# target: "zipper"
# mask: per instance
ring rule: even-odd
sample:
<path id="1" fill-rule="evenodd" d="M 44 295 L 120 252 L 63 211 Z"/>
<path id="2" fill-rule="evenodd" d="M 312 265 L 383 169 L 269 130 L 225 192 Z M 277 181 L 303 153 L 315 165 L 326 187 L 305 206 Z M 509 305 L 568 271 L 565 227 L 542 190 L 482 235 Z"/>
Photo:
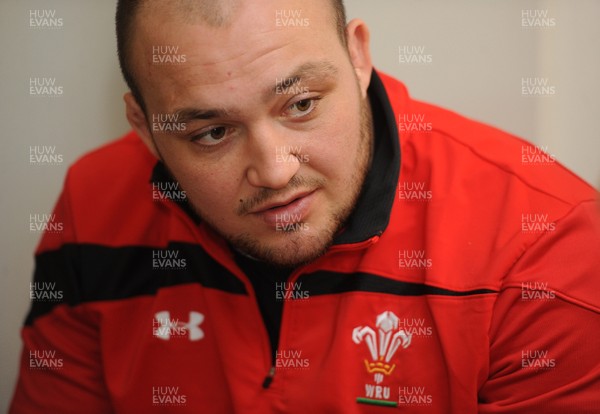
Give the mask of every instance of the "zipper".
<path id="1" fill-rule="evenodd" d="M 273 351 L 271 348 L 270 341 L 265 322 L 261 313 L 253 286 L 251 282 L 241 271 L 236 271 L 239 266 L 231 267 L 227 260 L 222 260 L 221 255 L 214 254 L 205 244 L 201 239 L 199 231 L 192 219 L 178 206 L 173 203 L 173 211 L 182 218 L 187 225 L 191 230 L 197 243 L 218 263 L 233 274 L 244 283 L 250 298 L 254 304 L 254 309 L 258 317 L 259 323 L 263 338 L 266 344 L 268 365 L 267 374 L 264 379 L 262 385 L 263 389 L 268 389 L 273 381 L 276 369 Z M 286 306 L 282 306 L 282 320 L 283 318 L 283 310 Z"/>
<path id="2" fill-rule="evenodd" d="M 269 334 L 267 330 L 266 324 L 261 312 L 253 285 L 242 272 L 233 271 L 232 273 L 242 280 L 243 280 L 246 285 L 250 298 L 253 302 L 255 311 L 262 333 L 263 340 L 266 344 L 266 349 L 267 353 L 266 358 L 268 371 L 262 383 L 262 389 L 268 389 L 273 381 L 276 372 L 274 352 L 277 351 L 272 349 L 270 342 Z M 284 306 L 282 306 L 282 316 L 283 314 L 283 310 Z"/>
<path id="3" fill-rule="evenodd" d="M 376 235 L 364 241 L 357 243 L 338 245 L 332 246 L 329 250 L 329 252 L 349 251 L 362 249 L 374 244 L 379 240 L 380 236 Z M 290 275 L 285 293 L 285 297 L 289 297 L 293 298 L 293 294 L 295 283 L 303 273 L 305 273 L 311 268 L 311 264 L 308 264 L 297 269 Z M 276 371 L 275 362 L 273 355 L 273 351 L 269 346 L 272 364 L 261 386 L 265 389 L 268 389 L 273 381 Z M 287 325 L 285 323 L 287 312 L 288 314 L 285 298 L 282 307 L 281 324 L 279 332 L 279 340 L 278 342 L 281 348 L 281 339 L 283 332 L 283 327 Z M 264 332 L 266 333 L 266 327 L 263 328 Z M 257 298 L 254 296 L 255 302 Z"/>
<path id="4" fill-rule="evenodd" d="M 287 309 L 285 297 L 293 297 L 288 294 L 293 290 L 293 280 L 297 280 L 299 276 L 308 265 L 295 270 L 288 279 L 287 286 L 285 290 L 281 313 L 281 318 L 278 342 L 280 349 L 281 347 L 281 340 L 285 317 L 287 313 L 286 310 Z M 276 371 L 276 356 L 273 351 L 277 354 L 277 350 L 271 349 L 269 340 L 269 345 L 271 365 L 266 376 L 263 381 L 262 385 L 263 389 L 268 389 L 273 381 Z M 264 331 L 267 335 L 268 340 L 268 335 L 265 325 L 263 321 Z"/>
<path id="5" fill-rule="evenodd" d="M 262 384 L 262 386 L 264 389 L 268 389 L 274 378 L 275 372 L 275 366 L 271 366 L 270 370 L 269 371 Z"/>
<path id="6" fill-rule="evenodd" d="M 362 242 L 349 244 L 337 245 L 330 248 L 330 252 L 358 250 L 369 246 L 376 243 L 379 239 L 379 235 L 376 235 Z M 295 270 L 288 279 L 287 286 L 285 290 L 285 297 L 294 298 L 293 294 L 295 283 L 302 274 L 307 272 L 311 267 L 310 263 Z M 269 369 L 267 374 L 263 381 L 262 386 L 264 389 L 268 389 L 273 381 L 276 371 L 275 361 L 273 355 L 273 350 L 269 347 L 272 365 Z M 283 332 L 283 327 L 287 325 L 285 323 L 287 312 L 288 314 L 285 298 L 282 306 L 281 323 L 278 341 L 281 349 L 281 339 Z M 263 321 L 264 333 L 266 333 L 266 328 Z M 256 298 L 254 294 L 254 298 L 256 302 Z M 292 301 L 296 299 L 288 299 Z"/>
<path id="7" fill-rule="evenodd" d="M 286 303 L 286 297 L 293 297 L 290 293 L 294 291 L 294 286 L 293 281 L 297 280 L 302 273 L 308 265 L 299 268 L 292 272 L 287 282 L 287 286 L 285 290 L 281 313 L 281 326 L 280 324 L 278 343 L 281 349 L 281 340 L 285 317 L 287 308 Z M 277 353 L 277 350 L 272 350 L 269 345 L 272 366 L 271 366 L 267 375 L 264 380 L 262 385 L 264 389 L 268 389 L 273 381 L 276 371 L 276 357 L 273 352 Z"/>
<path id="8" fill-rule="evenodd" d="M 197 241 L 212 258 L 243 281 L 251 298 L 254 302 L 254 307 L 260 321 L 263 339 L 267 345 L 267 360 L 271 362 L 268 368 L 267 373 L 262 383 L 262 388 L 267 389 L 272 385 L 276 371 L 276 358 L 270 344 L 270 341 L 265 322 L 261 313 L 253 286 L 247 278 L 242 272 L 238 272 L 225 263 L 216 255 L 211 253 L 201 241 L 199 237 L 199 232 L 192 220 L 179 206 L 175 206 L 174 210 L 188 225 L 192 230 L 194 237 Z M 331 246 L 328 253 L 331 252 L 350 251 L 362 249 L 376 243 L 381 236 L 378 234 L 366 240 L 356 243 L 344 244 Z M 293 271 L 288 280 L 288 286 L 285 293 L 293 292 L 295 281 L 304 273 L 311 268 L 311 264 L 307 264 Z M 278 342 L 281 346 L 281 338 L 283 330 L 286 313 L 285 298 L 282 305 L 281 324 L 279 334 Z"/>

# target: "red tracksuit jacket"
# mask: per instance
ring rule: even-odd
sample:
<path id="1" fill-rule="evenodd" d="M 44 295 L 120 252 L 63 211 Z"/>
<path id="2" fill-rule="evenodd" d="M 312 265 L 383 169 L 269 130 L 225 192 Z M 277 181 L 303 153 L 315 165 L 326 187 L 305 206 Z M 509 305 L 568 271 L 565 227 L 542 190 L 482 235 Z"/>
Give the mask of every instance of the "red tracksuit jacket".
<path id="1" fill-rule="evenodd" d="M 189 211 L 184 193 L 133 133 L 83 157 L 70 168 L 63 191 L 36 253 L 36 270 L 31 288 L 32 306 L 22 332 L 24 346 L 20 373 L 10 413 L 393 413 L 600 413 L 600 225 L 596 191 L 538 148 L 498 130 L 440 108 L 411 99 L 402 83 L 375 72 L 369 90 L 376 132 L 374 162 L 363 193 L 348 225 L 325 255 L 294 272 L 276 294 L 283 304 L 279 345 L 274 357 L 252 285 L 233 258 L 226 244 Z"/>

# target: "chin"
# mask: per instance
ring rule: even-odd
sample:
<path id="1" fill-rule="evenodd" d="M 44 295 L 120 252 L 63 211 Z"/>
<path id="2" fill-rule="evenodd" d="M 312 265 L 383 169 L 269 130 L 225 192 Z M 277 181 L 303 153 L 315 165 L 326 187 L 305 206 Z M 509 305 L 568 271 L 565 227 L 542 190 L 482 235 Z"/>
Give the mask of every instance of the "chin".
<path id="1" fill-rule="evenodd" d="M 295 268 L 311 262 L 324 254 L 332 243 L 333 239 L 334 231 L 328 230 L 323 230 L 319 233 L 315 233 L 306 228 L 305 223 L 296 223 L 296 225 L 280 231 L 270 240 L 261 239 L 245 234 L 230 238 L 230 243 L 238 250 L 256 259 L 277 267 L 288 267 Z"/>

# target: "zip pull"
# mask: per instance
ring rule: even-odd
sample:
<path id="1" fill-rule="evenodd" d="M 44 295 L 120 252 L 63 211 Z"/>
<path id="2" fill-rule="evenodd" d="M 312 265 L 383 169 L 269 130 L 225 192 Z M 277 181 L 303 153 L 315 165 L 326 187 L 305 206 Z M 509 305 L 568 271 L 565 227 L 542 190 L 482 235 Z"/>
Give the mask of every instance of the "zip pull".
<path id="1" fill-rule="evenodd" d="M 275 373 L 275 368 L 276 367 L 272 366 L 269 371 L 268 375 L 265 378 L 263 382 L 262 387 L 265 389 L 269 388 L 269 387 L 273 380 Z"/>

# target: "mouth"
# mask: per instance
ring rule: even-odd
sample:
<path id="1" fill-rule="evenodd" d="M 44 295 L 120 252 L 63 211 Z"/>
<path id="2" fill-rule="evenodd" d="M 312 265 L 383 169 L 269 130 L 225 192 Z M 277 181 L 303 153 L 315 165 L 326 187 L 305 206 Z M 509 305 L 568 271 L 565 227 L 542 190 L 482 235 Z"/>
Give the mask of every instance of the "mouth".
<path id="1" fill-rule="evenodd" d="M 311 190 L 298 193 L 285 199 L 277 201 L 273 201 L 259 207 L 251 212 L 251 214 L 258 216 L 269 225 L 275 227 L 288 224 L 292 224 L 300 222 L 308 215 L 316 190 Z"/>

